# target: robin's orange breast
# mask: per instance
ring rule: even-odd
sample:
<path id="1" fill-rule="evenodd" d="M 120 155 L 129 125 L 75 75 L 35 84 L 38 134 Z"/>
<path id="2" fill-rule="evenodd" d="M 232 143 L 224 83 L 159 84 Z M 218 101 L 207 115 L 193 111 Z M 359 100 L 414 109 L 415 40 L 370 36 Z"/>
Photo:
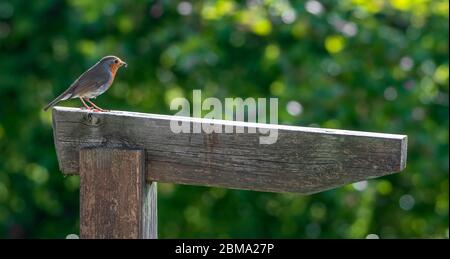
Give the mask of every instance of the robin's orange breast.
<path id="1" fill-rule="evenodd" d="M 113 81 L 115 77 L 117 71 L 120 66 L 121 65 L 113 63 L 109 65 L 111 73 L 112 76 L 111 81 Z"/>

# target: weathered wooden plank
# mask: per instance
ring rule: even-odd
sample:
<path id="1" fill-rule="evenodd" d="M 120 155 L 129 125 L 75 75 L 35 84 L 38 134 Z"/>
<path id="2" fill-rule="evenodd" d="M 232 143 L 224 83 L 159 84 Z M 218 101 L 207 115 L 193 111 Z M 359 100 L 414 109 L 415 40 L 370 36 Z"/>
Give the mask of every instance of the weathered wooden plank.
<path id="1" fill-rule="evenodd" d="M 79 150 L 80 164 L 80 238 L 156 238 L 156 183 L 149 188 L 146 187 L 145 172 L 145 152 L 141 150 L 135 150 L 100 148 L 88 148 Z"/>
<path id="2" fill-rule="evenodd" d="M 143 205 L 142 203 L 143 209 L 142 222 L 142 231 L 143 229 L 142 238 L 145 239 L 158 239 L 157 232 L 158 234 L 157 228 L 158 224 L 157 223 L 157 182 L 151 182 L 147 183 L 144 192 L 144 199 L 142 199 Z"/>
<path id="3" fill-rule="evenodd" d="M 251 123 L 137 113 L 115 111 L 104 113 L 94 113 L 73 108 L 56 107 L 53 111 L 54 137 L 60 168 L 65 174 L 79 174 L 79 160 L 78 149 L 85 147 L 116 147 L 137 148 L 146 150 L 147 180 L 152 181 L 234 188 L 266 191 L 312 193 L 354 182 L 381 176 L 403 170 L 406 164 L 406 155 L 407 137 L 403 135 L 289 126 Z M 278 130 L 278 141 L 270 145 L 259 144 L 260 134 L 240 133 L 183 133 L 175 134 L 170 129 L 170 120 L 188 121 L 203 124 L 212 122 L 217 125 L 240 126 L 249 128 Z"/>

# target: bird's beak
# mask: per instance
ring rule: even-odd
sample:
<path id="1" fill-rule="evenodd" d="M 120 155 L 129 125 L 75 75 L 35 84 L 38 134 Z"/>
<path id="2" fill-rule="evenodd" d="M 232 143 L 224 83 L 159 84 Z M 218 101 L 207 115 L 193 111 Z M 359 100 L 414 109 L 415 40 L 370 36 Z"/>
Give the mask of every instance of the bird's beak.
<path id="1" fill-rule="evenodd" d="M 121 60 L 121 65 L 125 67 L 127 67 L 127 63 L 126 63 L 122 61 Z"/>

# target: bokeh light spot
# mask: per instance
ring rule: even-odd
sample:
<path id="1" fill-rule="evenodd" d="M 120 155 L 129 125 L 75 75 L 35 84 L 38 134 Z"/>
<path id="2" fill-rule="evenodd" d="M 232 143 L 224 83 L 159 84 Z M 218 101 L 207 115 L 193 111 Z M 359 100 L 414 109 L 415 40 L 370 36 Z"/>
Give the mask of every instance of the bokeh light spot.
<path id="1" fill-rule="evenodd" d="M 411 57 L 403 57 L 400 61 L 400 66 L 402 70 L 407 71 L 411 70 L 414 64 L 414 62 Z"/>
<path id="2" fill-rule="evenodd" d="M 276 95 L 278 96 L 283 94 L 285 90 L 285 85 L 280 81 L 274 81 L 270 86 L 270 90 L 272 95 Z"/>
<path id="3" fill-rule="evenodd" d="M 391 193 L 392 191 L 392 185 L 389 181 L 385 180 L 382 180 L 378 182 L 377 187 L 377 191 L 382 195 L 387 195 Z"/>
<path id="4" fill-rule="evenodd" d="M 339 52 L 344 48 L 345 44 L 345 38 L 339 35 L 334 35 L 327 37 L 325 40 L 325 47 L 329 53 L 334 54 Z"/>
<path id="5" fill-rule="evenodd" d="M 354 183 L 352 185 L 354 189 L 358 191 L 362 191 L 366 189 L 368 185 L 368 182 L 366 181 L 362 181 Z"/>
<path id="6" fill-rule="evenodd" d="M 385 99 L 389 101 L 395 101 L 393 100 L 397 99 L 398 94 L 396 89 L 393 87 L 389 87 L 385 89 L 384 94 Z"/>
<path id="7" fill-rule="evenodd" d="M 46 168 L 34 163 L 32 164 L 28 164 L 26 167 L 25 172 L 28 178 L 37 184 L 42 184 L 48 181 L 49 176 L 48 172 Z"/>
<path id="8" fill-rule="evenodd" d="M 66 239 L 79 239 L 79 236 L 75 234 L 68 234 L 66 237 Z"/>
<path id="9" fill-rule="evenodd" d="M 303 111 L 303 107 L 299 102 L 295 101 L 289 101 L 286 106 L 286 108 L 289 114 L 293 116 L 297 116 L 301 115 Z"/>
<path id="10" fill-rule="evenodd" d="M 290 9 L 287 10 L 283 12 L 281 17 L 283 22 L 286 24 L 291 24 L 295 21 L 296 17 L 296 14 L 294 10 Z"/>
<path id="11" fill-rule="evenodd" d="M 280 50 L 278 46 L 274 44 L 271 44 L 267 46 L 265 50 L 265 56 L 267 59 L 272 61 L 277 59 L 278 58 L 280 54 Z"/>
<path id="12" fill-rule="evenodd" d="M 421 107 L 415 107 L 412 111 L 412 118 L 417 121 L 423 120 L 425 117 L 425 110 Z"/>
<path id="13" fill-rule="evenodd" d="M 256 34 L 263 36 L 265 36 L 271 33 L 272 27 L 271 22 L 265 19 L 259 19 L 259 20 L 255 22 L 252 26 L 252 31 Z"/>
<path id="14" fill-rule="evenodd" d="M 177 7 L 177 10 L 180 15 L 186 16 L 191 14 L 192 10 L 192 5 L 191 3 L 186 1 L 183 1 L 179 3 Z"/>
<path id="15" fill-rule="evenodd" d="M 415 200 L 413 196 L 411 195 L 408 194 L 401 196 L 399 200 L 399 204 L 400 208 L 407 211 L 411 210 L 414 206 L 415 204 Z"/>
<path id="16" fill-rule="evenodd" d="M 306 2 L 305 7 L 306 11 L 314 15 L 320 15 L 323 11 L 323 5 L 318 1 L 314 0 L 310 0 Z"/>
<path id="17" fill-rule="evenodd" d="M 366 239 L 379 239 L 379 236 L 376 234 L 368 234 L 366 237 Z"/>
<path id="18" fill-rule="evenodd" d="M 174 86 L 165 92 L 165 96 L 164 101 L 165 99 L 166 104 L 170 106 L 171 103 L 175 98 L 184 97 L 183 89 L 178 86 Z"/>
<path id="19" fill-rule="evenodd" d="M 433 77 L 433 78 L 437 83 L 444 84 L 448 81 L 449 77 L 449 69 L 448 65 L 440 65 L 435 71 Z M 448 87 L 448 83 L 446 86 Z"/>
<path id="20" fill-rule="evenodd" d="M 84 55 L 88 57 L 93 57 L 96 51 L 96 44 L 94 41 L 90 40 L 81 40 L 77 42 L 77 49 Z"/>

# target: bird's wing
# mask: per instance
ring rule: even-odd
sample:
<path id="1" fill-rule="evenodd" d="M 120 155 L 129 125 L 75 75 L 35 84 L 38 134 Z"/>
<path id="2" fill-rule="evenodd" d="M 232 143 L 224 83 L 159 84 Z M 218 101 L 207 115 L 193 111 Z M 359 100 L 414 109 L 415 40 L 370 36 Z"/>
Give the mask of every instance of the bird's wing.
<path id="1" fill-rule="evenodd" d="M 108 72 L 103 70 L 101 66 L 94 66 L 85 72 L 71 84 L 71 86 L 46 106 L 44 109 L 45 111 L 60 101 L 65 100 L 72 98 L 79 97 L 83 97 L 85 93 L 89 93 L 91 91 L 95 90 L 96 87 L 99 87 L 105 84 L 110 80 L 110 76 Z"/>
<path id="2" fill-rule="evenodd" d="M 71 97 L 77 97 L 82 96 L 86 93 L 93 91 L 97 87 L 99 87 L 105 84 L 110 80 L 110 76 L 108 72 L 101 70 L 101 67 L 93 67 L 87 71 L 82 74 L 70 87 L 72 91 L 71 92 Z"/>

